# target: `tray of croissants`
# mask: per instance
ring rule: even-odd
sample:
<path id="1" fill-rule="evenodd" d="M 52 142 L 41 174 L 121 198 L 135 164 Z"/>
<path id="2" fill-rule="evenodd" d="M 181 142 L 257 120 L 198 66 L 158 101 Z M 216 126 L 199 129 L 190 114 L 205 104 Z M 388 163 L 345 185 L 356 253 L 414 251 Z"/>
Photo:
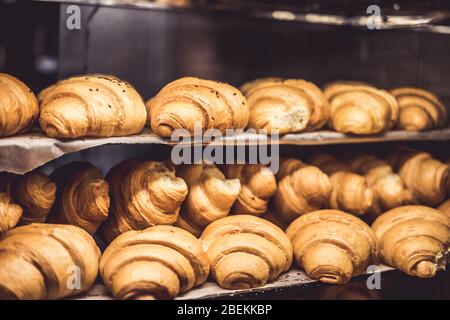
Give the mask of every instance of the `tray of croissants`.
<path id="1" fill-rule="evenodd" d="M 124 160 L 116 165 L 104 176 L 100 170 L 88 162 L 69 162 L 48 175 L 35 170 L 24 175 L 0 173 L 0 299 L 57 299 L 82 298 L 94 287 L 91 297 L 101 288 L 102 298 L 127 299 L 145 299 L 204 298 L 223 295 L 230 297 L 244 291 L 301 286 L 307 283 L 338 285 L 348 283 L 353 277 L 362 276 L 370 271 L 396 269 L 413 277 L 430 278 L 445 269 L 450 251 L 450 182 L 448 165 L 428 152 L 400 147 L 382 158 L 369 154 L 354 154 L 340 157 L 330 153 L 314 153 L 304 159 L 290 158 L 282 159 L 277 174 L 261 164 L 216 165 L 212 164 L 175 165 L 169 161 Z"/>
<path id="2" fill-rule="evenodd" d="M 434 94 L 421 88 L 403 87 L 385 90 L 363 82 L 335 81 L 320 88 L 313 83 L 302 79 L 260 78 L 243 84 L 238 88 L 222 82 L 191 77 L 180 78 L 166 85 L 147 102 L 141 98 L 149 93 L 139 92 L 128 82 L 111 75 L 95 74 L 71 77 L 60 81 L 43 90 L 36 96 L 23 82 L 11 75 L 0 73 L 0 170 L 23 174 L 65 154 L 105 144 L 170 144 L 172 136 L 181 131 L 192 134 L 215 130 L 224 134 L 222 139 L 228 142 L 233 139 L 249 143 L 262 132 L 266 136 L 279 135 L 278 144 L 324 144 L 381 141 L 450 139 L 450 131 L 447 127 L 447 110 L 443 102 Z M 225 135 L 230 129 L 239 132 L 232 136 Z M 28 155 L 31 149 L 34 153 L 32 158 Z"/>

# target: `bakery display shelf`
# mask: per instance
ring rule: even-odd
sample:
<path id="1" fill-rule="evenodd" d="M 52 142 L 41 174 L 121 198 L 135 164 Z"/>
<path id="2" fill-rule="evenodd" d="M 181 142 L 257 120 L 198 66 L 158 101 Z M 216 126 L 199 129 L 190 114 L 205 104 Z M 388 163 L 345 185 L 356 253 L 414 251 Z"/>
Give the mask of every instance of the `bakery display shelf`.
<path id="1" fill-rule="evenodd" d="M 297 269 L 293 269 L 288 272 L 280 276 L 277 281 L 265 285 L 265 286 L 258 288 L 238 290 L 228 290 L 220 288 L 215 282 L 209 282 L 182 295 L 176 298 L 179 300 L 214 299 L 231 299 L 264 297 L 264 295 L 274 295 L 283 293 L 296 292 L 312 287 L 323 286 L 327 284 L 308 278 L 306 274 L 302 271 Z M 113 299 L 106 289 L 102 284 L 97 284 L 86 293 L 72 299 L 83 300 L 106 300 Z M 395 269 L 381 264 L 377 272 L 387 272 Z M 367 274 L 352 278 L 351 282 L 368 276 Z"/>
<path id="2" fill-rule="evenodd" d="M 99 138 L 89 138 L 69 140 L 62 140 L 46 137 L 40 130 L 36 130 L 28 134 L 0 139 L 0 172 L 5 171 L 20 174 L 26 173 L 50 161 L 70 153 L 104 145 L 119 144 L 159 144 L 172 146 L 179 143 L 166 138 L 162 138 L 152 133 L 148 128 L 138 135 L 123 137 Z M 273 144 L 306 146 L 321 145 L 392 142 L 401 141 L 427 141 L 450 140 L 450 127 L 442 130 L 435 130 L 424 132 L 390 131 L 384 134 L 369 136 L 353 136 L 331 131 L 321 131 L 293 134 L 287 134 L 277 139 L 265 135 L 244 133 L 215 139 L 211 145 L 240 145 Z M 182 144 L 193 144 L 193 140 L 189 141 L 183 140 Z M 208 144 L 204 141 L 203 145 Z"/>
<path id="3" fill-rule="evenodd" d="M 196 12 L 203 13 L 226 12 L 242 14 L 251 18 L 262 18 L 287 21 L 294 21 L 303 23 L 336 26 L 367 27 L 369 15 L 367 11 L 372 2 L 350 1 L 342 2 L 340 6 L 338 2 L 332 3 L 318 0 L 314 3 L 289 0 L 278 1 L 264 0 L 199 0 L 183 1 L 127 0 L 34 0 L 34 1 L 109 7 L 149 10 L 165 10 L 179 12 Z M 421 5 L 417 0 L 410 3 L 404 3 L 400 5 L 391 1 L 378 1 L 377 5 L 381 6 L 382 18 L 380 29 L 396 29 L 408 27 L 419 27 L 438 24 L 450 17 L 450 6 L 444 3 L 434 8 Z M 425 29 L 421 31 L 438 32 L 442 29 Z"/>

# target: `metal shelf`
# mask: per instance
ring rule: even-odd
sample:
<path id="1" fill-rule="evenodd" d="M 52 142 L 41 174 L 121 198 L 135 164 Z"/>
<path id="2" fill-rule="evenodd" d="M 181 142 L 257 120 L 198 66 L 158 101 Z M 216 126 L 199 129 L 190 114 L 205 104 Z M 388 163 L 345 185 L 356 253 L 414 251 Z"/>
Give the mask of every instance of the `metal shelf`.
<path id="1" fill-rule="evenodd" d="M 21 174 L 28 172 L 50 161 L 67 154 L 103 145 L 120 144 L 130 145 L 135 144 L 158 144 L 172 146 L 179 143 L 157 136 L 147 128 L 141 134 L 124 137 L 100 138 L 91 138 L 68 140 L 60 140 L 47 137 L 38 129 L 28 134 L 0 139 L 0 172 L 5 171 Z M 279 140 L 260 134 L 250 134 L 246 133 L 217 139 L 211 144 L 216 145 L 241 145 L 272 144 L 306 146 L 319 145 L 346 144 L 376 143 L 402 141 L 441 141 L 450 140 L 450 127 L 442 130 L 435 130 L 424 132 L 390 131 L 384 134 L 369 136 L 358 136 L 348 135 L 332 131 L 320 131 L 295 134 L 288 134 L 281 136 Z M 189 144 L 185 140 L 184 144 Z"/>

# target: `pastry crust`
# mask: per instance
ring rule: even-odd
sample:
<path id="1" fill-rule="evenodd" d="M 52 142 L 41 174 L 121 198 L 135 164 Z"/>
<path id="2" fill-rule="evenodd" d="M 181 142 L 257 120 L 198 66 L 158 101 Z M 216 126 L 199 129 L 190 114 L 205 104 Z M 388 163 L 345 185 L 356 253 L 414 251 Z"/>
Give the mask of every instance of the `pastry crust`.
<path id="1" fill-rule="evenodd" d="M 445 268 L 447 257 L 449 253 L 450 239 L 450 214 L 428 207 L 416 205 L 404 206 L 393 209 L 383 214 L 373 223 L 372 227 L 377 237 L 383 262 L 400 270 L 410 275 L 425 278 L 429 278 L 434 276 L 438 270 Z"/>
<path id="2" fill-rule="evenodd" d="M 110 170 L 107 176 L 107 181 L 109 182 L 111 194 L 111 211 L 109 217 L 101 227 L 104 236 L 109 243 L 120 234 L 130 230 L 142 230 L 155 225 L 173 225 L 177 219 L 181 205 L 185 198 L 188 192 L 187 186 L 184 180 L 175 175 L 175 169 L 163 162 L 130 160 L 127 160 L 120 163 Z"/>
<path id="3" fill-rule="evenodd" d="M 77 226 L 83 229 L 92 235 L 96 232 L 102 222 L 107 219 L 110 206 L 109 187 L 100 170 L 89 163 L 85 162 L 73 162 L 59 168 L 51 175 L 51 179 L 57 183 L 58 189 L 57 201 L 48 218 L 48 222 L 62 224 L 69 224 Z"/>
<path id="4" fill-rule="evenodd" d="M 100 267 L 100 273 L 106 286 L 117 299 L 137 299 L 141 300 L 166 299 L 173 299 L 178 295 L 204 283 L 207 279 L 209 272 L 209 265 L 207 257 L 199 241 L 192 235 L 186 231 L 176 227 L 159 225 L 139 231 L 128 231 L 117 237 L 108 247 L 101 258 Z"/>
<path id="5" fill-rule="evenodd" d="M 375 134 L 387 131 L 397 122 L 399 111 L 396 99 L 388 92 L 363 83 L 338 81 L 327 85 L 323 91 L 330 104 L 331 108 L 331 114 L 329 123 L 330 127 L 339 132 L 363 135 Z"/>
<path id="6" fill-rule="evenodd" d="M 32 224 L 25 226 L 21 226 L 9 231 L 0 238 L 0 299 L 40 300 L 45 299 L 58 299 L 79 294 L 89 289 L 93 285 L 98 273 L 98 264 L 100 257 L 100 251 L 95 242 L 89 234 L 80 228 L 69 225 L 39 224 Z"/>
<path id="7" fill-rule="evenodd" d="M 8 74 L 0 73 L 0 137 L 4 137 L 13 135 L 23 133 L 31 129 L 38 117 L 39 111 L 37 99 L 33 92 L 21 81 L 14 77 Z"/>
<path id="8" fill-rule="evenodd" d="M 397 124 L 397 128 L 409 131 L 423 131 L 445 127 L 447 123 L 448 117 L 447 109 L 437 96 L 425 90 L 411 87 L 402 87 L 391 90 L 391 94 L 396 98 L 399 106 L 399 118 Z"/>
<path id="9" fill-rule="evenodd" d="M 128 83 L 113 76 L 97 74 L 82 76 L 76 76 L 59 82 L 42 91 L 39 95 L 40 111 L 40 125 L 47 136 L 55 138 L 106 137 L 117 136 L 125 136 L 140 133 L 145 126 L 147 115 L 145 105 L 137 91 Z"/>
<path id="10" fill-rule="evenodd" d="M 18 223 L 22 215 L 23 210 L 20 206 L 12 202 L 11 197 L 6 193 L 0 191 L 0 235 L 1 235 L 9 230 L 13 229 Z"/>
<path id="11" fill-rule="evenodd" d="M 285 232 L 293 244 L 295 259 L 299 267 L 305 270 L 309 277 L 326 283 L 339 284 L 347 283 L 351 277 L 365 272 L 368 266 L 377 263 L 378 249 L 375 235 L 369 226 L 357 217 L 339 210 L 318 210 L 303 215 L 290 224 Z"/>
<path id="12" fill-rule="evenodd" d="M 293 254 L 291 244 L 285 233 L 271 222 L 258 217 L 247 215 L 233 215 L 213 222 L 204 230 L 200 238 L 211 265 L 211 277 L 222 287 L 226 289 L 245 289 L 262 286 L 267 282 L 276 280 L 281 273 L 286 271 L 291 267 Z"/>
<path id="13" fill-rule="evenodd" d="M 168 137 L 174 133 L 174 130 L 181 129 L 187 130 L 189 134 L 193 135 L 196 124 L 203 134 L 207 129 L 217 129 L 224 133 L 226 129 L 242 129 L 246 127 L 249 119 L 249 112 L 246 99 L 239 90 L 225 83 L 191 77 L 184 77 L 167 84 L 156 96 L 147 102 L 147 107 L 150 111 L 150 118 L 152 131 L 159 136 Z"/>

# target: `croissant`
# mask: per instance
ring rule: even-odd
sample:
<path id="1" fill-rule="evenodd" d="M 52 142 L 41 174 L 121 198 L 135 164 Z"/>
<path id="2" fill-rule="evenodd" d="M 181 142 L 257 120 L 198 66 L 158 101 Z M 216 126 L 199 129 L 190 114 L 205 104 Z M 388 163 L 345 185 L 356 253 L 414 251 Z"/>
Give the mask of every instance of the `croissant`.
<path id="1" fill-rule="evenodd" d="M 402 271 L 410 275 L 425 278 L 433 277 L 438 270 L 445 268 L 447 256 L 450 252 L 449 248 L 450 244 L 450 214 L 428 207 L 417 205 L 409 205 L 396 208 L 389 211 L 377 218 L 372 226 L 378 240 L 381 258 L 385 263 Z"/>
<path id="2" fill-rule="evenodd" d="M 331 112 L 329 124 L 333 129 L 339 132 L 356 134 L 360 135 L 375 134 L 386 131 L 393 127 L 397 120 L 399 111 L 397 101 L 392 95 L 387 92 L 363 83 L 345 82 L 335 82 L 325 86 L 324 93 L 327 98 L 331 107 Z"/>
<path id="3" fill-rule="evenodd" d="M 361 155 L 354 156 L 349 161 L 351 170 L 366 177 L 367 186 L 373 191 L 373 202 L 370 211 L 372 217 L 376 217 L 382 213 L 390 209 L 412 203 L 413 199 L 413 195 L 412 191 L 406 188 L 400 176 L 394 173 L 391 166 L 385 161 L 379 159 L 374 156 L 366 154 L 359 154 Z"/>
<path id="4" fill-rule="evenodd" d="M 18 223 L 22 215 L 23 210 L 20 206 L 12 202 L 10 196 L 6 193 L 0 191 L 0 235 L 15 227 Z"/>
<path id="5" fill-rule="evenodd" d="M 120 163 L 110 170 L 107 176 L 111 192 L 111 212 L 108 218 L 102 226 L 102 233 L 109 242 L 122 233 L 131 230 L 141 230 L 153 226 L 162 224 L 167 225 L 174 224 L 177 219 L 181 205 L 185 198 L 188 192 L 187 186 L 183 179 L 175 176 L 175 169 L 171 168 L 162 162 L 148 161 L 127 160 Z"/>
<path id="6" fill-rule="evenodd" d="M 450 215 L 450 199 L 448 199 L 439 206 L 438 209 L 442 211 L 448 215 Z"/>
<path id="7" fill-rule="evenodd" d="M 426 204 L 434 207 L 444 201 L 446 197 L 446 187 L 449 176 L 449 170 L 447 165 L 434 158 L 428 153 L 404 148 L 406 149 L 400 149 L 388 155 L 388 161 L 401 177 L 405 185 L 408 189 L 412 190 L 415 203 Z"/>
<path id="8" fill-rule="evenodd" d="M 93 75 L 71 77 L 47 88 L 39 94 L 39 99 L 41 112 L 39 121 L 42 129 L 49 137 L 58 138 L 104 137 L 132 135 L 141 132 L 145 125 L 147 117 L 146 109 L 141 97 L 130 84 L 112 76 L 95 74 Z"/>
<path id="9" fill-rule="evenodd" d="M 330 112 L 328 102 L 322 91 L 314 84 L 305 80 L 295 79 L 264 78 L 252 81 L 243 85 L 241 89 L 247 98 L 250 111 L 249 127 L 256 129 L 264 129 L 268 131 L 278 130 L 280 134 L 300 132 L 306 130 L 310 131 L 320 129 L 327 122 Z"/>
<path id="10" fill-rule="evenodd" d="M 36 171 L 35 171 L 22 175 L 18 175 L 10 173 L 0 173 L 0 191 L 7 192 L 14 201 L 16 203 L 22 207 L 23 211 L 21 219 L 21 224 L 27 224 L 37 222 L 44 222 L 48 214 L 54 203 L 56 195 L 56 184 L 51 181 L 47 175 Z"/>
<path id="11" fill-rule="evenodd" d="M 58 299 L 79 294 L 91 288 L 97 276 L 100 251 L 92 237 L 83 230 L 75 226 L 35 223 L 10 230 L 0 238 L 0 300 L 6 299 L 37 300 L 47 299 L 51 300 Z"/>
<path id="12" fill-rule="evenodd" d="M 38 103 L 35 95 L 23 82 L 12 76 L 4 73 L 0 73 L 0 137 L 4 137 L 22 133 L 28 131 L 33 125 L 38 116 L 39 112 Z"/>
<path id="13" fill-rule="evenodd" d="M 246 165 L 240 164 L 228 165 L 223 166 L 222 171 L 227 179 L 239 179 L 241 186 L 240 192 L 236 201 L 231 209 L 231 214 L 246 214 L 260 216 L 266 212 L 267 210 L 269 199 L 276 191 L 276 180 L 274 174 L 265 166 L 258 164 L 248 164 Z"/>
<path id="14" fill-rule="evenodd" d="M 350 168 L 345 164 L 333 156 L 328 154 L 319 153 L 311 156 L 308 162 L 317 166 L 330 176 L 330 180 L 332 185 L 332 191 L 329 200 L 330 208 L 342 210 L 359 216 L 365 215 L 372 207 L 374 195 L 372 189 L 367 185 L 365 177 L 358 174 L 352 173 Z"/>
<path id="15" fill-rule="evenodd" d="M 284 232 L 272 223 L 259 217 L 247 215 L 232 215 L 216 221 L 205 228 L 200 239 L 205 250 L 211 266 L 211 277 L 222 287 L 226 289 L 244 289 L 262 286 L 267 282 L 276 280 L 281 273 L 286 271 L 291 267 L 293 256 L 292 245 Z"/>
<path id="16" fill-rule="evenodd" d="M 176 227 L 159 225 L 140 231 L 128 231 L 117 237 L 107 248 L 100 261 L 100 273 L 106 286 L 117 299 L 172 299 L 179 294 L 187 291 L 196 286 L 203 284 L 207 279 L 209 272 L 209 265 L 207 257 L 199 241 L 188 232 Z"/>
<path id="17" fill-rule="evenodd" d="M 436 128 L 444 128 L 447 122 L 447 112 L 446 108 L 436 95 L 422 89 L 407 87 L 401 87 L 391 91 L 391 93 L 397 100 L 399 108 L 399 116 L 397 124 L 397 127 L 409 131 L 423 131 Z"/>
<path id="18" fill-rule="evenodd" d="M 226 129 L 237 128 L 245 128 L 248 122 L 249 114 L 246 100 L 239 90 L 227 84 L 219 82 L 190 77 L 184 77 L 168 84 L 153 98 L 147 102 L 147 106 L 150 111 L 151 127 L 154 133 L 164 137 L 171 136 L 174 130 L 181 129 L 187 130 L 190 134 L 194 134 L 194 130 L 196 126 L 204 132 L 208 129 L 217 129 L 224 133 Z"/>
<path id="19" fill-rule="evenodd" d="M 188 165 L 181 167 L 178 173 L 187 183 L 189 191 L 185 201 L 182 206 L 181 212 L 175 225 L 184 229 L 199 237 L 204 228 L 212 222 L 228 215 L 233 204 L 240 194 L 241 186 L 239 179 L 226 179 L 222 172 L 214 165 L 204 164 Z"/>
<path id="20" fill-rule="evenodd" d="M 277 176 L 278 180 L 278 187 L 273 198 L 272 205 L 274 213 L 285 222 L 290 222 L 299 216 L 308 212 L 320 209 L 327 207 L 332 190 L 332 186 L 330 180 L 326 174 L 322 172 L 319 168 L 303 163 L 299 160 L 295 159 L 283 159 Z"/>
<path id="21" fill-rule="evenodd" d="M 53 223 L 74 225 L 83 229 L 92 235 L 95 233 L 100 225 L 108 216 L 110 204 L 109 189 L 108 183 L 104 180 L 100 170 L 89 163 L 85 162 L 72 162 L 57 169 L 50 177 L 58 185 L 57 198 L 55 207 L 49 215 L 47 221 Z"/>
<path id="22" fill-rule="evenodd" d="M 377 263 L 378 251 L 376 238 L 370 227 L 357 217 L 339 210 L 318 210 L 303 215 L 290 224 L 285 232 L 291 241 L 294 249 L 294 256 L 299 267 L 303 268 L 309 277 L 323 282 L 335 284 L 347 283 L 352 276 L 365 272 L 368 266 Z"/>

